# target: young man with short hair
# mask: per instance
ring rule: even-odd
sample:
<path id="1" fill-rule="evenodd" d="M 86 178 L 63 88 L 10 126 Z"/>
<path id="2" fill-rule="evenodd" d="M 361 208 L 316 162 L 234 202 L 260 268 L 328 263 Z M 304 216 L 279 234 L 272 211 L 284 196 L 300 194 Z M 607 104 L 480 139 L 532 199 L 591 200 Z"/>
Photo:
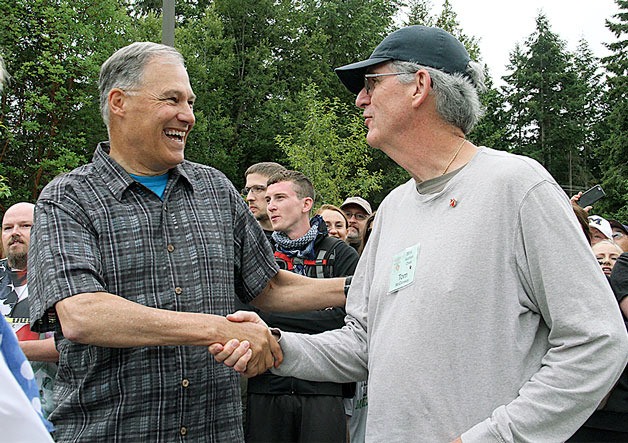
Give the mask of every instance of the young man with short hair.
<path id="1" fill-rule="evenodd" d="M 342 442 L 346 439 L 346 422 L 343 398 L 352 395 L 353 384 L 309 381 L 291 377 L 279 377 L 268 372 L 248 380 L 247 427 L 246 442 L 293 441 Z M 285 170 L 273 175 L 268 180 L 266 192 L 267 211 L 274 230 L 273 237 L 276 249 L 275 256 L 280 268 L 303 275 L 319 278 L 339 277 L 353 275 L 358 259 L 357 253 L 340 239 L 328 235 L 326 226 L 320 214 L 309 219 L 314 201 L 314 189 L 309 179 L 300 172 Z M 340 307 L 294 314 L 276 313 L 259 313 L 270 326 L 296 332 L 312 334 L 334 329 L 344 326 L 345 311 Z"/>

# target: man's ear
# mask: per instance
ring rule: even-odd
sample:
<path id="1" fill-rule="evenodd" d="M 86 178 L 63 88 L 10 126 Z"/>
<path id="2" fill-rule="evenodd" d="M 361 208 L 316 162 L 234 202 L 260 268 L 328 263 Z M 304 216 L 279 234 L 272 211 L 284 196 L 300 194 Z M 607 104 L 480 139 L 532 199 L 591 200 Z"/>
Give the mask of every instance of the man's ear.
<path id="1" fill-rule="evenodd" d="M 303 208 L 303 212 L 310 212 L 313 206 L 314 201 L 313 200 L 313 199 L 309 197 L 305 197 L 307 198 L 304 198 Z"/>
<path id="2" fill-rule="evenodd" d="M 125 105 L 127 96 L 123 90 L 119 88 L 114 88 L 109 91 L 108 96 L 108 102 L 109 110 L 110 114 L 119 115 L 123 115 L 125 110 Z"/>
<path id="3" fill-rule="evenodd" d="M 432 82 L 431 78 L 429 74 L 425 69 L 421 69 L 415 73 L 415 82 L 414 84 L 415 88 L 413 92 L 412 101 L 413 106 L 416 107 L 420 106 L 427 98 L 432 88 Z"/>

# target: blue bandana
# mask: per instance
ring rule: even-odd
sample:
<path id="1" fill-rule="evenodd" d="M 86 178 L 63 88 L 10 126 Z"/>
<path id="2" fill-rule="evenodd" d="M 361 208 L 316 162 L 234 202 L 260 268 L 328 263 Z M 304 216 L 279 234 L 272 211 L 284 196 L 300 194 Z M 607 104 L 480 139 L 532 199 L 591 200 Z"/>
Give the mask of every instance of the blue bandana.
<path id="1" fill-rule="evenodd" d="M 319 234 L 327 234 L 327 229 L 325 223 L 320 215 L 315 215 L 310 221 L 311 227 L 305 235 L 297 239 L 290 239 L 285 233 L 276 231 L 272 235 L 273 240 L 276 242 L 277 250 L 284 253 L 290 257 L 297 257 L 305 259 L 311 259 L 315 258 L 314 244 Z M 306 274 L 305 265 L 294 262 L 294 272 L 302 275 Z"/>

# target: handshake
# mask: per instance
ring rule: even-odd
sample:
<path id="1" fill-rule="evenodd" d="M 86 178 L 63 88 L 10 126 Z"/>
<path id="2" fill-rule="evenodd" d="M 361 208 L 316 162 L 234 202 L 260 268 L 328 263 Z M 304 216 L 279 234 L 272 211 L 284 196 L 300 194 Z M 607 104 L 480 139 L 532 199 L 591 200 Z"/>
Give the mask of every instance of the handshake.
<path id="1" fill-rule="evenodd" d="M 278 368 L 283 360 L 283 354 L 277 338 L 273 335 L 266 324 L 255 312 L 247 311 L 238 311 L 232 314 L 227 315 L 226 319 L 230 322 L 234 332 L 230 336 L 228 331 L 226 336 L 241 337 L 241 339 L 235 338 L 229 340 L 224 344 L 216 343 L 209 345 L 209 351 L 218 363 L 223 363 L 247 377 L 253 377 L 266 371 L 272 367 Z"/>

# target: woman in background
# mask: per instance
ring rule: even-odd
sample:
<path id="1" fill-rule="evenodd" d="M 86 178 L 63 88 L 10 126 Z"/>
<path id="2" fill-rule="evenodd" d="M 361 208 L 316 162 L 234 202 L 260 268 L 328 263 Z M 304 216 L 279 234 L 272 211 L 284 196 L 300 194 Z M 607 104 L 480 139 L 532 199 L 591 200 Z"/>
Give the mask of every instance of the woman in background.
<path id="1" fill-rule="evenodd" d="M 327 227 L 328 233 L 330 236 L 338 238 L 346 242 L 347 237 L 348 221 L 345 215 L 341 209 L 333 205 L 325 204 L 318 209 L 317 214 L 322 217 Z"/>

